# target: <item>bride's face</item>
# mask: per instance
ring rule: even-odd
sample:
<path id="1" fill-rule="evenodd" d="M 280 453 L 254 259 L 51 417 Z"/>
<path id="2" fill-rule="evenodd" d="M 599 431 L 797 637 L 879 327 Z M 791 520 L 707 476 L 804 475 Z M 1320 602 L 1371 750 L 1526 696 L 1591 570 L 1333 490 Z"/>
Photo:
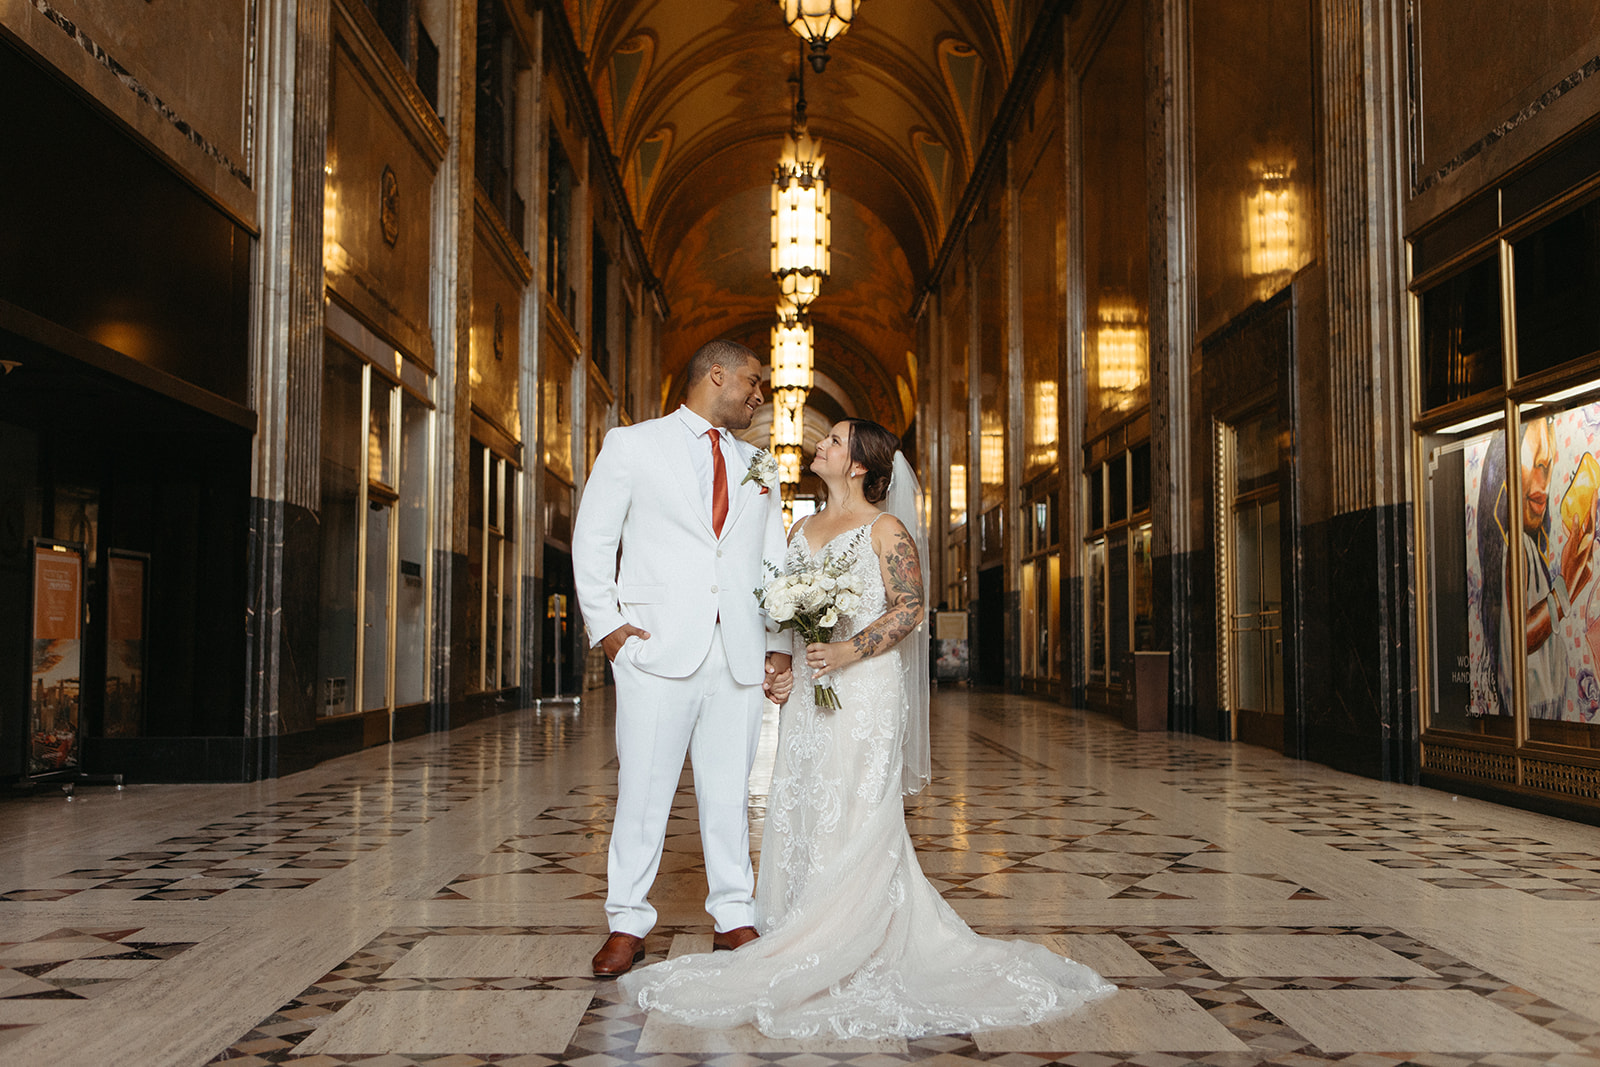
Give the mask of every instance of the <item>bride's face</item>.
<path id="1" fill-rule="evenodd" d="M 829 432 L 818 442 L 810 469 L 825 480 L 831 477 L 848 478 L 854 465 L 851 457 L 850 446 L 851 424 L 847 421 L 842 421 L 831 428 Z"/>

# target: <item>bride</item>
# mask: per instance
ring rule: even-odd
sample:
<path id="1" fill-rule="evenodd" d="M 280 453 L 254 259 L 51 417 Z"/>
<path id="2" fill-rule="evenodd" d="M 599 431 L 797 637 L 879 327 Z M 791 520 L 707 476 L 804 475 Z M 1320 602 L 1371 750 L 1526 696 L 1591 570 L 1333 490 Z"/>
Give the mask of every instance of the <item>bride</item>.
<path id="1" fill-rule="evenodd" d="M 973 933 L 923 876 L 906 828 L 901 792 L 917 792 L 929 779 L 926 638 L 921 628 L 926 600 L 920 490 L 893 434 L 870 420 L 843 420 L 818 444 L 811 468 L 827 485 L 827 506 L 791 529 L 785 569 L 796 570 L 821 557 L 849 558 L 866 591 L 857 615 L 839 620 L 833 642 L 810 644 L 795 662 L 794 694 L 782 710 L 775 770 L 768 805 L 756 896 L 758 938 L 732 952 L 683 956 L 625 975 L 621 986 L 639 1005 L 696 1027 L 730 1028 L 751 1022 L 769 1038 L 918 1036 L 1030 1024 L 1069 1012 L 1116 990 L 1093 971 L 1031 942 L 988 939 Z M 841 708 L 817 708 L 812 683 L 823 676 L 832 679 Z"/>

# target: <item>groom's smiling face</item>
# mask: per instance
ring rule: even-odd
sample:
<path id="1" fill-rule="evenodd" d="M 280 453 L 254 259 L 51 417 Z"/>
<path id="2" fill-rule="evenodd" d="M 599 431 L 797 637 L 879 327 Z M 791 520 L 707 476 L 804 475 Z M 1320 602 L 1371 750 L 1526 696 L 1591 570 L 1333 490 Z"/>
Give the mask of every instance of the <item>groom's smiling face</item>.
<path id="1" fill-rule="evenodd" d="M 738 368 L 729 368 L 718 365 L 713 368 L 713 382 L 718 374 L 722 376 L 716 392 L 714 418 L 708 420 L 735 431 L 748 428 L 756 412 L 764 402 L 760 363 L 753 359 L 747 359 Z"/>

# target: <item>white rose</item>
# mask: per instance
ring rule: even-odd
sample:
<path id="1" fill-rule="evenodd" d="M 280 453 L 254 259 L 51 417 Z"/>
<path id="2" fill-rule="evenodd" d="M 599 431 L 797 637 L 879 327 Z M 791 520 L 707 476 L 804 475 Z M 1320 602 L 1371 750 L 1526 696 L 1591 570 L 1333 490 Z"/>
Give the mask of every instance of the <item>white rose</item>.
<path id="1" fill-rule="evenodd" d="M 769 616 L 776 622 L 781 623 L 791 620 L 794 615 L 795 605 L 791 602 L 786 600 L 778 603 L 769 602 L 767 609 Z"/>
<path id="2" fill-rule="evenodd" d="M 835 606 L 837 610 L 845 615 L 854 615 L 859 609 L 861 605 L 861 599 L 856 593 L 845 591 L 838 594 L 835 601 Z"/>

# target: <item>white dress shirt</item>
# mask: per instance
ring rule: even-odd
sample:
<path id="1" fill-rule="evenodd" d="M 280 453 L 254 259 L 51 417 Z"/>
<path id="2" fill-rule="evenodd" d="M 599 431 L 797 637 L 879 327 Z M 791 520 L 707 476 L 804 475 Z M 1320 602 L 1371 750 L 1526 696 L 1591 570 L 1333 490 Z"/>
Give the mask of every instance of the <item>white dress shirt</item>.
<path id="1" fill-rule="evenodd" d="M 676 414 L 685 428 L 685 432 L 692 438 L 689 449 L 698 484 L 701 488 L 708 515 L 712 514 L 714 478 L 711 456 L 705 434 L 715 427 L 684 404 L 677 409 Z M 718 428 L 718 447 L 723 459 L 725 474 L 729 476 L 728 491 L 731 499 L 734 488 L 731 478 L 735 467 L 729 441 L 730 431 L 724 428 Z"/>

